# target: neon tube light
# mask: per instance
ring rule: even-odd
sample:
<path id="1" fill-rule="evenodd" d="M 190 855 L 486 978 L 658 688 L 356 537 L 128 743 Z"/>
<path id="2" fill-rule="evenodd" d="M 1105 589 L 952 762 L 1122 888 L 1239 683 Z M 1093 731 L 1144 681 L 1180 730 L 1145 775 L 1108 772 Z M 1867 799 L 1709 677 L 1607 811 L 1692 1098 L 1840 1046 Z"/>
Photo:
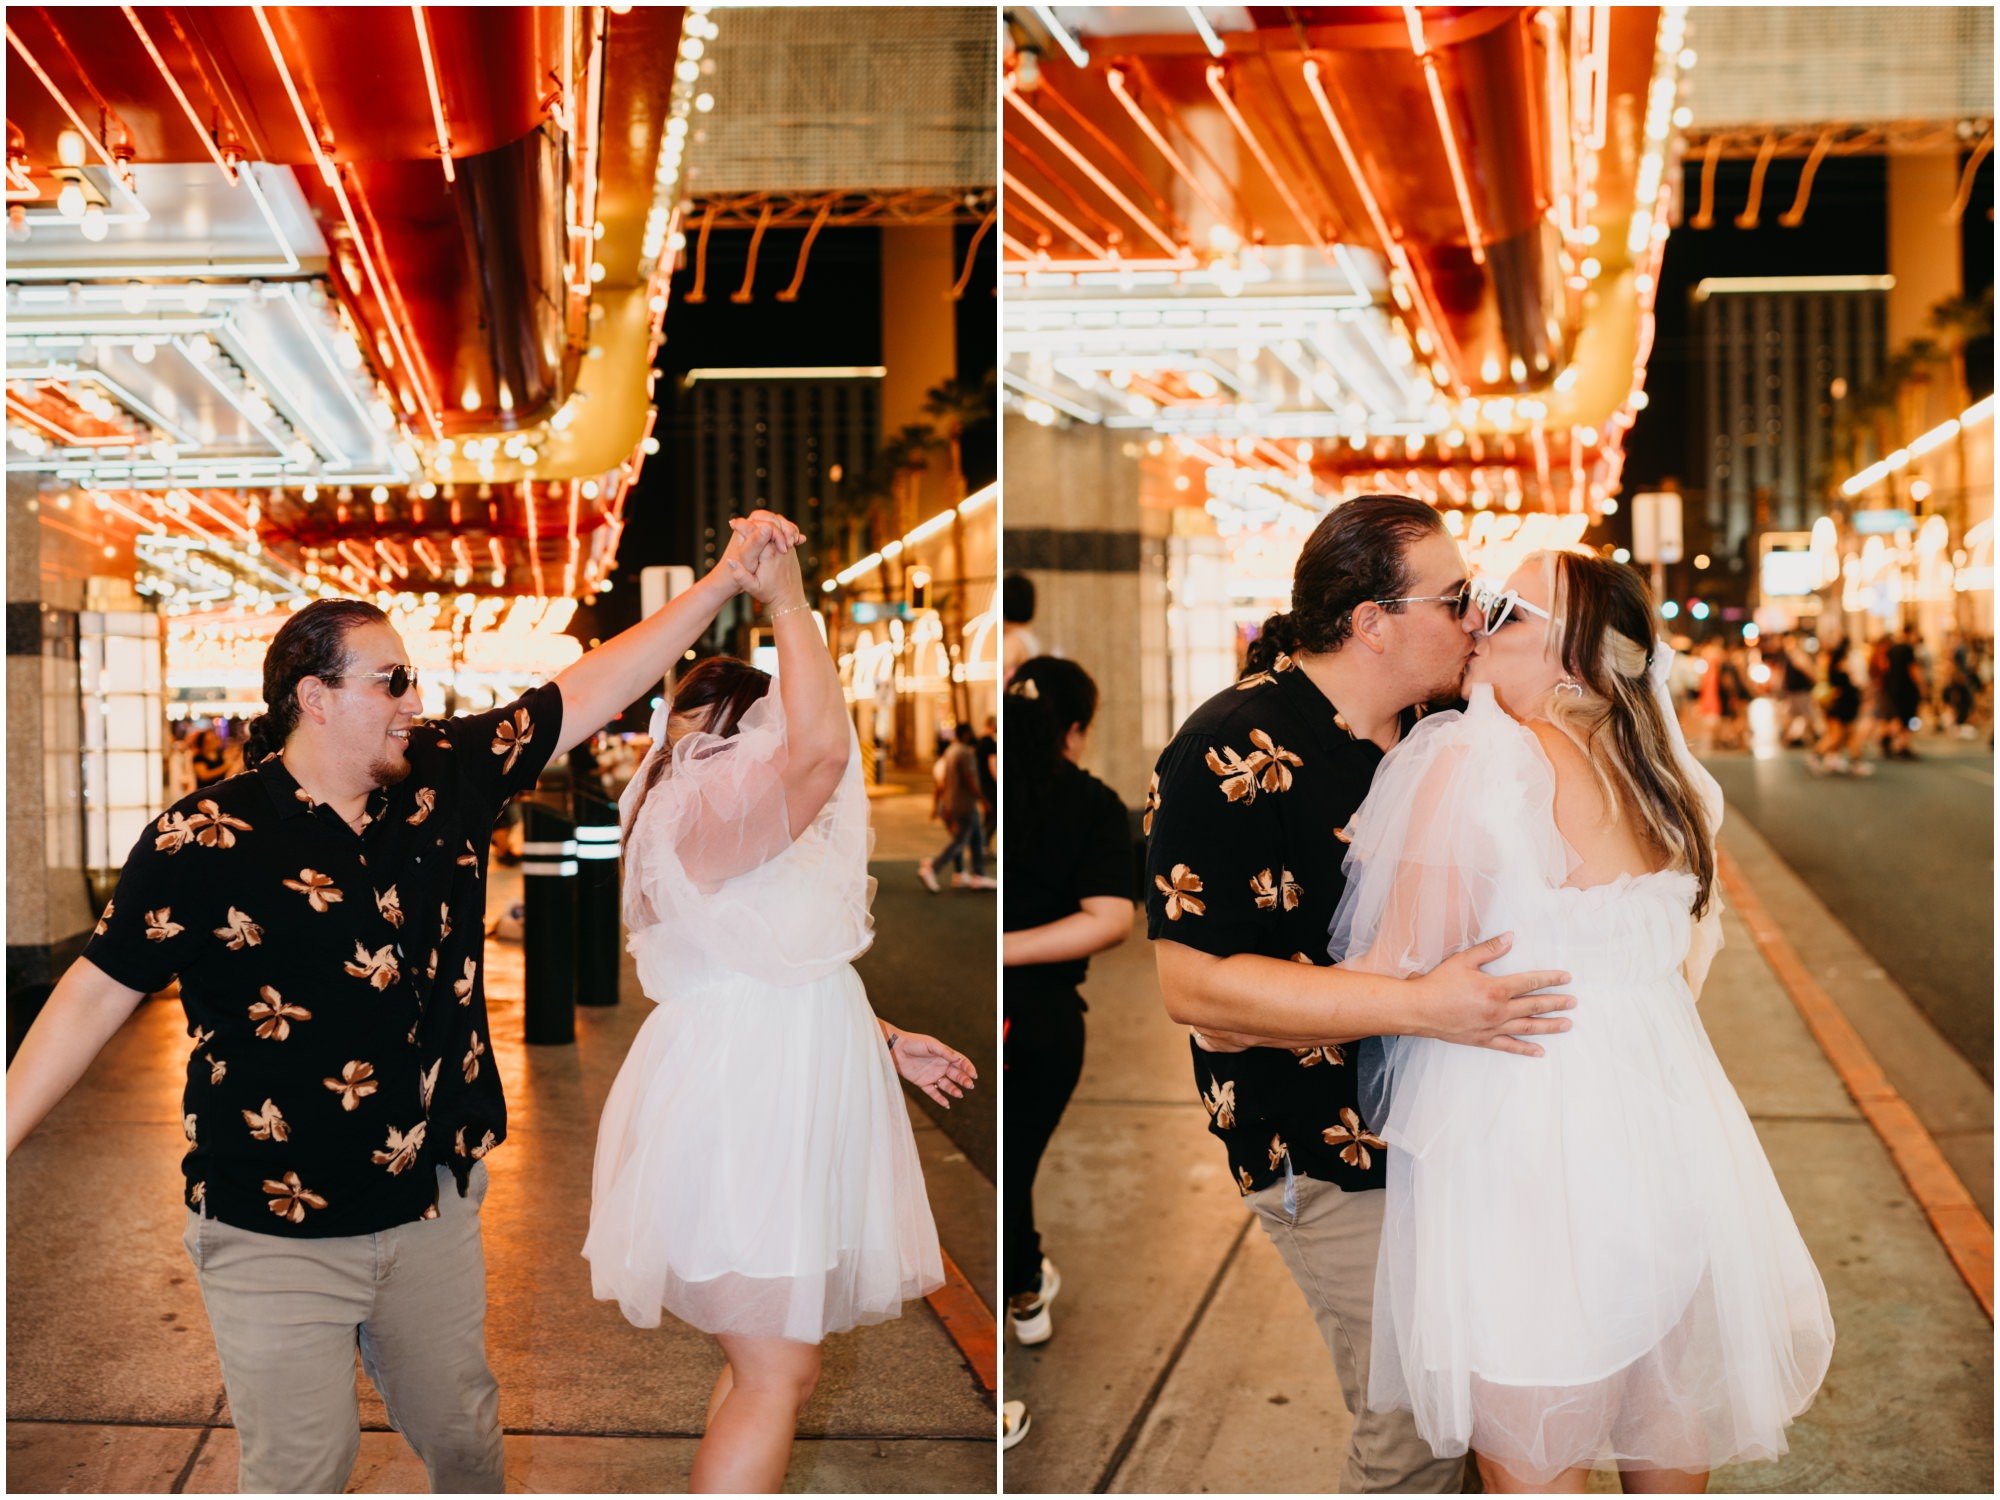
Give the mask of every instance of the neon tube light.
<path id="1" fill-rule="evenodd" d="M 1003 182 L 1007 190 L 1025 199 L 1049 218 L 1081 247 L 1093 253 L 1099 261 L 1109 261 L 1112 257 L 1108 249 L 1077 226 L 1024 184 L 1010 171 L 1003 168 Z"/>
<path id="2" fill-rule="evenodd" d="M 428 89 L 429 100 L 445 178 L 448 184 L 455 181 L 455 169 L 444 112 L 441 89 L 434 62 L 425 9 L 421 6 L 411 6 L 413 22 Z"/>
<path id="3" fill-rule="evenodd" d="M 190 124 L 210 155 L 232 186 L 240 179 L 235 164 L 225 159 L 204 127 L 177 79 L 142 24 L 135 10 L 130 5 L 121 5 L 120 9 L 128 20 Z"/>
<path id="4" fill-rule="evenodd" d="M 1030 6 L 1079 69 L 1089 66 L 1089 55 L 1079 42 L 1055 15 L 1053 7 L 1040 4 Z"/>
<path id="5" fill-rule="evenodd" d="M 1174 149 L 1127 90 L 1123 70 L 1111 67 L 1106 73 L 1106 81 L 1111 92 L 1134 122 L 1219 223 L 1232 225 L 1232 216 L 1204 188 L 1180 154 Z"/>
<path id="6" fill-rule="evenodd" d="M 1224 54 L 1224 45 L 1204 14 L 1201 7 L 1194 5 L 1184 6 L 1212 57 L 1221 58 Z"/>
<path id="7" fill-rule="evenodd" d="M 1436 59 L 1429 49 L 1424 34 L 1421 12 L 1417 6 L 1405 5 L 1403 9 L 1414 52 L 1422 68 L 1444 148 L 1454 188 L 1468 237 L 1469 247 L 1475 265 L 1484 266 L 1486 259 L 1482 234 L 1444 95 Z"/>
<path id="8" fill-rule="evenodd" d="M 1207 64 L 1205 72 L 1208 87 L 1239 136 L 1250 150 L 1294 216 L 1324 257 L 1332 261 L 1331 245 L 1312 222 L 1288 184 L 1252 131 L 1224 84 L 1226 71 L 1222 63 Z"/>
<path id="9" fill-rule="evenodd" d="M 1151 239 L 1164 250 L 1169 257 L 1184 258 L 1184 248 L 1177 245 L 1155 225 L 1151 218 L 1076 148 L 1037 111 L 1022 98 L 1010 79 L 1004 92 L 1006 100 L 1067 157 Z"/>

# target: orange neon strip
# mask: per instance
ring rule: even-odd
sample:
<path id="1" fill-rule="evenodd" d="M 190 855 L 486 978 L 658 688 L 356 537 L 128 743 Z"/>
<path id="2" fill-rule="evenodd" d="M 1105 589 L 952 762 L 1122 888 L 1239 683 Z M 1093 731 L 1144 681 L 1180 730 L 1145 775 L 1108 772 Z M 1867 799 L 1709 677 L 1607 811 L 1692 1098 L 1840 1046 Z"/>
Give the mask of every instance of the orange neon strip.
<path id="1" fill-rule="evenodd" d="M 717 212 L 716 206 L 712 201 L 705 209 L 697 239 L 694 281 L 686 300 L 693 305 L 705 302 L 706 257 L 710 235 Z"/>
<path id="2" fill-rule="evenodd" d="M 810 252 L 816 238 L 830 216 L 832 202 L 830 198 L 822 202 L 802 243 L 793 279 L 788 286 L 777 294 L 777 301 L 787 303 L 796 301 L 802 286 Z"/>
<path id="3" fill-rule="evenodd" d="M 1184 248 L 1177 245 L 1101 171 L 1085 157 L 1037 111 L 1020 97 L 1013 80 L 1009 78 L 1004 89 L 1005 99 L 1066 156 L 1150 238 L 1170 256 L 1181 257 Z"/>
<path id="4" fill-rule="evenodd" d="M 1013 174 L 1003 168 L 1003 181 L 1008 191 L 1015 193 L 1038 209 L 1067 234 L 1082 248 L 1093 253 L 1100 261 L 1109 261 L 1113 257 L 1108 249 L 1081 229 L 1023 183 Z"/>
<path id="5" fill-rule="evenodd" d="M 447 183 L 455 182 L 455 170 L 439 82 L 433 56 L 426 13 L 424 6 L 412 6 L 411 11 L 428 90 L 431 109 L 440 152 L 441 163 Z"/>
<path id="6" fill-rule="evenodd" d="M 531 482 L 524 479 L 520 483 L 520 492 L 526 512 L 527 546 L 535 592 L 539 595 L 547 593 L 543 581 L 537 507 Z"/>
<path id="7" fill-rule="evenodd" d="M 1435 57 L 1428 48 L 1420 9 L 1413 5 L 1404 5 L 1403 9 L 1414 53 L 1422 68 L 1468 238 L 1470 251 L 1475 265 L 1484 266 L 1486 258 L 1481 232 L 1444 94 Z"/>
<path id="8" fill-rule="evenodd" d="M 1314 224 L 1257 138 L 1224 85 L 1225 67 L 1219 63 L 1210 63 L 1205 70 L 1208 87 L 1240 137 L 1248 147 L 1296 219 L 1323 255 L 1331 261 L 1333 248 Z"/>
<path id="9" fill-rule="evenodd" d="M 997 205 L 984 218 L 970 241 L 961 273 L 948 294 L 950 299 L 955 302 L 961 299 L 968 285 L 979 249 L 985 237 L 994 227 L 998 217 Z"/>
<path id="10" fill-rule="evenodd" d="M 752 300 L 759 248 L 770 222 L 771 208 L 768 200 L 762 207 L 747 250 L 745 276 L 739 289 L 730 296 L 733 303 L 746 304 Z"/>
<path id="11" fill-rule="evenodd" d="M 364 269 L 414 393 L 435 436 L 442 437 L 443 428 L 425 390 L 416 364 L 405 343 L 393 304 L 384 289 L 365 238 L 355 218 L 337 167 L 323 148 L 305 108 L 263 6 L 252 5 L 252 11 L 326 184 L 333 190 L 362 261 Z"/>
<path id="12" fill-rule="evenodd" d="M 39 64 L 9 25 L 5 29 L 7 39 L 79 133 L 95 151 L 105 165 L 128 194 L 132 194 L 128 169 L 123 166 L 110 154 L 96 134 L 82 120 L 50 76 Z M 134 203 L 139 200 L 132 193 Z"/>
<path id="13" fill-rule="evenodd" d="M 1032 249 L 1002 229 L 1001 236 L 1001 245 L 1017 259 L 1038 263 L 1045 259 L 1044 253 L 1038 250 Z"/>
<path id="14" fill-rule="evenodd" d="M 1219 222 L 1233 227 L 1232 217 L 1208 192 L 1196 178 L 1191 169 L 1126 89 L 1123 70 L 1111 67 L 1106 74 L 1108 88 L 1130 117 L 1196 196 Z"/>
<path id="15" fill-rule="evenodd" d="M 238 182 L 238 169 L 223 156 L 199 118 L 166 61 L 148 34 L 133 7 L 121 4 L 120 9 L 128 20 L 193 128 L 212 158 L 232 186 Z"/>

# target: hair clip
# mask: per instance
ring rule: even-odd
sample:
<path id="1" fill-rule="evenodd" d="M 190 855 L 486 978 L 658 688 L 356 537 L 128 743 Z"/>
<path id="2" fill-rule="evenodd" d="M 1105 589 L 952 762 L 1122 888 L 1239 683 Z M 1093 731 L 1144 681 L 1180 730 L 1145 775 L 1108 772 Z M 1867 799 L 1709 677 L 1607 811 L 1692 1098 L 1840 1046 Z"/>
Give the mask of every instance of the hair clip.
<path id="1" fill-rule="evenodd" d="M 1008 694 L 1030 700 L 1038 700 L 1040 695 L 1036 684 L 1032 678 L 1017 678 L 1007 688 Z"/>

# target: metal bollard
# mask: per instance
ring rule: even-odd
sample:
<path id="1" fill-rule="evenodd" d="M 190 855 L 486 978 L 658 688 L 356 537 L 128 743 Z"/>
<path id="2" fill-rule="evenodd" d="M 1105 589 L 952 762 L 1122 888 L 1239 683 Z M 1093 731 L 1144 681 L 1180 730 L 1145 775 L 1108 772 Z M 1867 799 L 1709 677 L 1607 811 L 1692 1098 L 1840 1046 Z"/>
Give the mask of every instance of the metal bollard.
<path id="1" fill-rule="evenodd" d="M 535 800 L 521 803 L 523 821 L 525 1039 L 530 1045 L 572 1044 L 575 1034 L 577 844 L 572 821 L 557 808 Z"/>
<path id="2" fill-rule="evenodd" d="M 616 805 L 582 793 L 574 800 L 577 811 L 577 1003 L 589 1006 L 608 1006 L 618 1004 L 622 939 L 620 903 L 621 870 L 619 861 L 622 845 Z"/>

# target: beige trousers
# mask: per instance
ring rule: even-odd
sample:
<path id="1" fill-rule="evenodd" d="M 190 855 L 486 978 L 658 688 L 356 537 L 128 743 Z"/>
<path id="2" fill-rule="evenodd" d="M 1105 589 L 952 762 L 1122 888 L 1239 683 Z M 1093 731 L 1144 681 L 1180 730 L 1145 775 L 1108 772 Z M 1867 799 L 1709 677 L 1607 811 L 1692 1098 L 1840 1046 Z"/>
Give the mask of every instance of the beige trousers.
<path id="1" fill-rule="evenodd" d="M 1293 1180 L 1296 1211 L 1287 1212 L 1283 1181 L 1249 1194 L 1247 1200 L 1302 1291 L 1333 1359 L 1344 1403 L 1354 1420 L 1349 1449 L 1340 1478 L 1341 1493 L 1454 1494 L 1461 1492 L 1466 1460 L 1462 1457 L 1439 1459 L 1417 1432 L 1409 1411 L 1374 1412 L 1366 1402 L 1372 1330 L 1373 1292 L 1385 1197 L 1383 1191 L 1345 1192 L 1330 1182 L 1299 1176 Z"/>
<path id="2" fill-rule="evenodd" d="M 196 1269 L 241 1446 L 239 1489 L 246 1493 L 336 1493 L 343 1490 L 359 1450 L 359 1416 L 354 1364 L 356 1349 L 396 1428 L 425 1462 L 432 1492 L 500 1492 L 504 1487 L 497 1384 L 485 1358 L 484 1321 L 486 1297 L 479 1214 L 488 1179 L 483 1162 L 474 1167 L 468 1197 L 462 1199 L 448 1169 L 439 1168 L 439 1217 L 372 1234 L 302 1241 L 249 1231 L 189 1211 L 183 1242 Z"/>

